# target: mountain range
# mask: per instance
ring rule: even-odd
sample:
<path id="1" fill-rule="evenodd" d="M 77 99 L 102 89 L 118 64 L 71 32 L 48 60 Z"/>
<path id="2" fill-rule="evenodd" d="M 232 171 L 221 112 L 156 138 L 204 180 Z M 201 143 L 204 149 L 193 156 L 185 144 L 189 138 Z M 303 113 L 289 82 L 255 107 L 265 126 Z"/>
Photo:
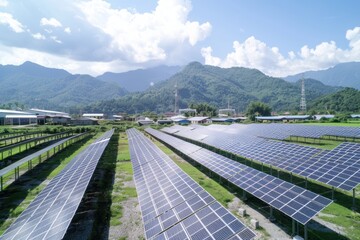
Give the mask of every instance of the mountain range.
<path id="1" fill-rule="evenodd" d="M 173 75 L 181 70 L 181 67 L 177 66 L 166 66 L 162 66 L 154 67 L 155 68 L 133 70 L 131 71 L 120 73 L 107 72 L 97 77 L 97 79 L 101 80 L 105 82 L 118 84 L 119 86 L 123 88 L 129 92 L 138 92 L 143 91 L 157 83 L 165 80 L 169 78 Z"/>
<path id="2" fill-rule="evenodd" d="M 360 89 L 360 62 L 349 62 L 347 63 L 341 63 L 331 68 L 325 70 L 313 71 L 309 71 L 302 73 L 290 76 L 284 78 L 285 80 L 293 82 L 302 79 L 303 75 L 306 78 L 311 78 L 316 79 L 327 85 L 334 86 L 350 87 Z"/>
<path id="3" fill-rule="evenodd" d="M 20 66 L 6 65 L 0 65 L 0 105 L 11 102 L 19 102 L 24 104 L 28 107 L 33 107 L 63 110 L 84 111 L 118 112 L 139 113 L 146 111 L 165 112 L 174 110 L 175 100 L 174 96 L 176 91 L 178 92 L 178 108 L 186 108 L 192 103 L 207 103 L 220 108 L 227 108 L 228 104 L 238 112 L 243 112 L 251 101 L 261 101 L 267 103 L 276 111 L 296 111 L 299 107 L 301 87 L 301 80 L 294 81 L 298 77 L 294 76 L 285 79 L 293 81 L 267 76 L 258 70 L 239 67 L 225 68 L 203 65 L 197 62 L 191 63 L 184 67 L 172 67 L 164 66 L 148 69 L 141 69 L 123 73 L 106 73 L 97 77 L 81 74 L 73 74 L 61 69 L 47 68 L 31 62 L 26 62 Z M 334 82 L 333 86 L 329 86 L 320 81 L 309 77 L 310 73 L 306 75 L 305 83 L 308 106 L 315 106 L 319 110 L 327 95 L 333 94 L 331 99 L 337 98 L 336 92 L 342 89 L 339 82 Z M 337 76 L 347 76 L 350 77 L 340 83 L 346 82 L 356 87 L 360 80 L 356 78 L 360 63 L 348 63 L 323 71 L 314 77 L 320 78 L 321 74 L 326 75 L 328 70 Z M 320 98 L 324 100 L 315 102 Z"/>
<path id="4" fill-rule="evenodd" d="M 179 99 L 177 105 L 181 108 L 186 108 L 192 103 L 206 103 L 221 108 L 227 108 L 228 104 L 238 112 L 244 112 L 248 104 L 253 101 L 261 101 L 269 104 L 275 111 L 289 111 L 298 109 L 300 101 L 301 83 L 300 81 L 293 83 L 284 80 L 280 78 L 269 77 L 258 70 L 238 67 L 229 68 L 225 68 L 203 65 L 197 62 L 193 62 L 188 65 L 167 80 L 160 82 L 143 92 L 131 94 L 120 98 L 97 103 L 86 108 L 87 111 L 117 112 L 140 113 L 146 111 L 163 112 L 174 111 L 175 100 L 175 91 L 178 92 Z M 307 90 L 306 98 L 309 102 L 321 96 L 339 91 L 340 87 L 335 87 L 327 86 L 319 81 L 312 79 L 306 79 L 305 83 Z"/>
<path id="5" fill-rule="evenodd" d="M 65 70 L 49 68 L 30 62 L 26 62 L 19 66 L 7 65 L 4 66 L 0 65 L 0 103 L 3 104 L 9 102 L 20 102 L 30 107 L 49 108 L 64 108 L 75 105 L 81 105 L 93 103 L 98 101 L 110 99 L 122 96 L 126 94 L 125 90 L 115 84 L 103 82 L 89 75 L 71 74 Z"/>

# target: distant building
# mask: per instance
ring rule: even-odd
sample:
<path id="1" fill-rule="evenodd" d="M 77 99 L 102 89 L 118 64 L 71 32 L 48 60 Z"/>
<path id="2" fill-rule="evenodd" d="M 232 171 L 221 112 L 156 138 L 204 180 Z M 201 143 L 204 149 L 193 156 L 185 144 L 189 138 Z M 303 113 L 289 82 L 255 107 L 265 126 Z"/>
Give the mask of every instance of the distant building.
<path id="1" fill-rule="evenodd" d="M 274 122 L 279 121 L 277 122 L 283 121 L 281 122 L 293 121 L 306 120 L 310 120 L 313 118 L 309 115 L 287 115 L 285 116 L 260 116 L 256 117 L 256 120 L 264 122 Z"/>
<path id="2" fill-rule="evenodd" d="M 137 123 L 141 126 L 145 125 L 149 125 L 154 124 L 154 121 L 146 117 L 145 119 L 141 119 L 137 120 Z"/>
<path id="3" fill-rule="evenodd" d="M 174 124 L 181 125 L 187 125 L 191 123 L 188 119 L 177 118 L 179 119 L 174 119 L 172 120 Z"/>
<path id="4" fill-rule="evenodd" d="M 100 120 L 104 120 L 106 116 L 105 115 L 104 113 L 85 113 L 81 116 L 87 118 L 91 118 Z"/>
<path id="5" fill-rule="evenodd" d="M 208 123 L 212 120 L 209 119 L 209 117 L 191 117 L 193 118 L 188 118 L 189 121 L 193 124 L 203 124 Z"/>
<path id="6" fill-rule="evenodd" d="M 37 123 L 37 116 L 28 112 L 20 111 L 8 110 L 4 109 L 0 109 L 0 125 L 36 125 Z"/>
<path id="7" fill-rule="evenodd" d="M 351 114 L 351 117 L 354 118 L 360 118 L 360 114 Z"/>
<path id="8" fill-rule="evenodd" d="M 114 115 L 112 116 L 114 120 L 118 120 L 119 121 L 124 120 L 124 117 L 120 115 Z"/>
<path id="9" fill-rule="evenodd" d="M 231 118 L 213 118 L 211 119 L 212 123 L 232 123 L 235 121 Z"/>
<path id="10" fill-rule="evenodd" d="M 88 125 L 96 125 L 98 124 L 98 120 L 93 118 L 89 118 L 83 117 L 81 118 L 75 119 L 71 119 L 71 125 L 81 126 Z"/>
<path id="11" fill-rule="evenodd" d="M 42 125 L 43 124 L 57 124 L 66 125 L 71 123 L 71 118 L 68 113 L 50 110 L 46 110 L 33 108 L 28 111 L 36 115 L 37 117 L 38 124 Z"/>
<path id="12" fill-rule="evenodd" d="M 171 124 L 174 122 L 170 119 L 159 119 L 161 120 L 157 120 L 157 124 L 160 125 Z"/>

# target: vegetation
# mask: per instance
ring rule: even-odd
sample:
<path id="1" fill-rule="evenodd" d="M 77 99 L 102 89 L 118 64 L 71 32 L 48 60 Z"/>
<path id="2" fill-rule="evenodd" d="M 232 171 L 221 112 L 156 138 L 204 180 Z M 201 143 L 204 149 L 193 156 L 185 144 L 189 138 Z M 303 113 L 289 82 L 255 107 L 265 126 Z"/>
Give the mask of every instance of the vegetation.
<path id="1" fill-rule="evenodd" d="M 322 112 L 335 112 L 352 113 L 356 113 L 360 112 L 360 91 L 352 88 L 346 88 L 338 92 L 328 95 L 322 97 L 317 100 L 314 101 L 311 105 L 311 109 Z"/>
<path id="2" fill-rule="evenodd" d="M 25 104 L 29 107 L 37 106 L 46 109 L 67 109 L 66 107 L 91 103 L 102 100 L 110 99 L 122 96 L 127 92 L 115 84 L 104 82 L 88 75 L 73 75 L 63 70 L 46 68 L 30 62 L 26 62 L 19 66 L 0 66 L 0 94 L 2 102 L 7 107 L 7 103 L 18 103 L 19 108 L 23 109 Z"/>
<path id="3" fill-rule="evenodd" d="M 194 109 L 196 109 L 198 115 L 205 116 L 211 116 L 209 117 L 215 116 L 217 115 L 217 111 L 216 107 L 210 105 L 206 103 L 198 103 L 200 104 L 191 103 L 189 107 L 189 108 Z"/>
<path id="4" fill-rule="evenodd" d="M 256 116 L 270 116 L 271 114 L 271 109 L 267 104 L 260 102 L 251 102 L 247 108 L 246 113 L 247 116 L 253 121 L 254 121 Z"/>
<path id="5" fill-rule="evenodd" d="M 288 111 L 299 108 L 301 86 L 300 82 L 291 83 L 279 78 L 275 78 L 267 76 L 257 70 L 244 68 L 235 67 L 228 69 L 205 65 L 195 62 L 185 67 L 183 70 L 167 80 L 156 84 L 151 88 L 143 92 L 139 93 L 130 94 L 120 98 L 101 102 L 87 106 L 84 111 L 94 112 L 98 111 L 105 112 L 119 112 L 136 113 L 148 111 L 162 113 L 173 111 L 175 84 L 178 88 L 179 98 L 179 108 L 185 108 L 189 107 L 191 103 L 206 103 L 217 108 L 223 108 L 227 106 L 229 99 L 231 107 L 236 109 L 237 112 L 243 112 L 251 101 L 260 101 L 267 104 L 276 111 Z M 306 79 L 305 83 L 307 88 L 307 100 L 311 101 L 318 97 L 331 93 L 336 92 L 339 88 L 327 86 L 318 81 L 311 79 Z"/>

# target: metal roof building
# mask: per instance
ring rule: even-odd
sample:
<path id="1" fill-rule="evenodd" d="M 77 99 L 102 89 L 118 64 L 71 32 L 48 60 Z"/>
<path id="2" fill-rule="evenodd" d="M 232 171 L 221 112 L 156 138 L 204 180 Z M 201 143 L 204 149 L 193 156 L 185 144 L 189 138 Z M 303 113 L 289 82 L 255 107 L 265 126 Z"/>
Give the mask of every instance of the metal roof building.
<path id="1" fill-rule="evenodd" d="M 0 125 L 36 125 L 37 123 L 37 116 L 28 112 L 11 110 L 4 109 L 0 109 Z"/>
<path id="2" fill-rule="evenodd" d="M 263 121 L 282 121 L 299 120 L 305 120 L 312 119 L 310 115 L 288 115 L 284 116 L 260 116 L 256 117 L 256 120 Z"/>

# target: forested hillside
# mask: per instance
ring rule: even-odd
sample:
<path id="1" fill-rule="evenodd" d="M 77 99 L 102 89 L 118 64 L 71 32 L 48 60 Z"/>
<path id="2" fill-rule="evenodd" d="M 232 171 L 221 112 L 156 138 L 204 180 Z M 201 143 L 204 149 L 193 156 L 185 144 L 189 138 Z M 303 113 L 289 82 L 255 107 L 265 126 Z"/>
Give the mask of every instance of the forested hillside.
<path id="1" fill-rule="evenodd" d="M 26 62 L 19 66 L 5 65 L 7 66 L 0 66 L 0 103 L 3 104 L 10 102 L 18 102 L 28 107 L 51 108 L 65 108 L 70 106 L 87 104 L 102 100 L 112 99 L 124 95 L 126 91 L 114 84 L 101 81 L 89 75 L 72 75 L 64 70 L 48 68 L 30 62 Z"/>
<path id="2" fill-rule="evenodd" d="M 268 104 L 276 111 L 290 111 L 299 109 L 301 86 L 300 82 L 291 83 L 279 78 L 270 77 L 255 69 L 251 69 L 235 67 L 229 69 L 203 65 L 197 62 L 193 62 L 187 66 L 180 72 L 176 74 L 166 81 L 156 84 L 150 89 L 141 93 L 131 94 L 121 98 L 101 102 L 87 107 L 87 111 L 119 112 L 138 113 L 146 111 L 165 112 L 174 110 L 174 101 L 175 85 L 177 86 L 179 98 L 179 108 L 186 108 L 191 103 L 198 103 L 202 102 L 210 104 L 220 108 L 226 108 L 229 101 L 232 108 L 235 108 L 237 112 L 245 111 L 248 104 L 253 101 L 261 101 Z M 318 81 L 311 79 L 305 79 L 307 101 L 311 101 L 323 95 L 336 92 L 339 88 L 327 86 Z"/>
<path id="3" fill-rule="evenodd" d="M 311 104 L 311 109 L 313 109 L 317 111 L 322 111 L 333 112 L 331 111 L 339 112 L 356 113 L 360 113 L 360 91 L 352 88 L 346 88 L 341 91 L 328 95 L 325 96 L 318 99 Z"/>

